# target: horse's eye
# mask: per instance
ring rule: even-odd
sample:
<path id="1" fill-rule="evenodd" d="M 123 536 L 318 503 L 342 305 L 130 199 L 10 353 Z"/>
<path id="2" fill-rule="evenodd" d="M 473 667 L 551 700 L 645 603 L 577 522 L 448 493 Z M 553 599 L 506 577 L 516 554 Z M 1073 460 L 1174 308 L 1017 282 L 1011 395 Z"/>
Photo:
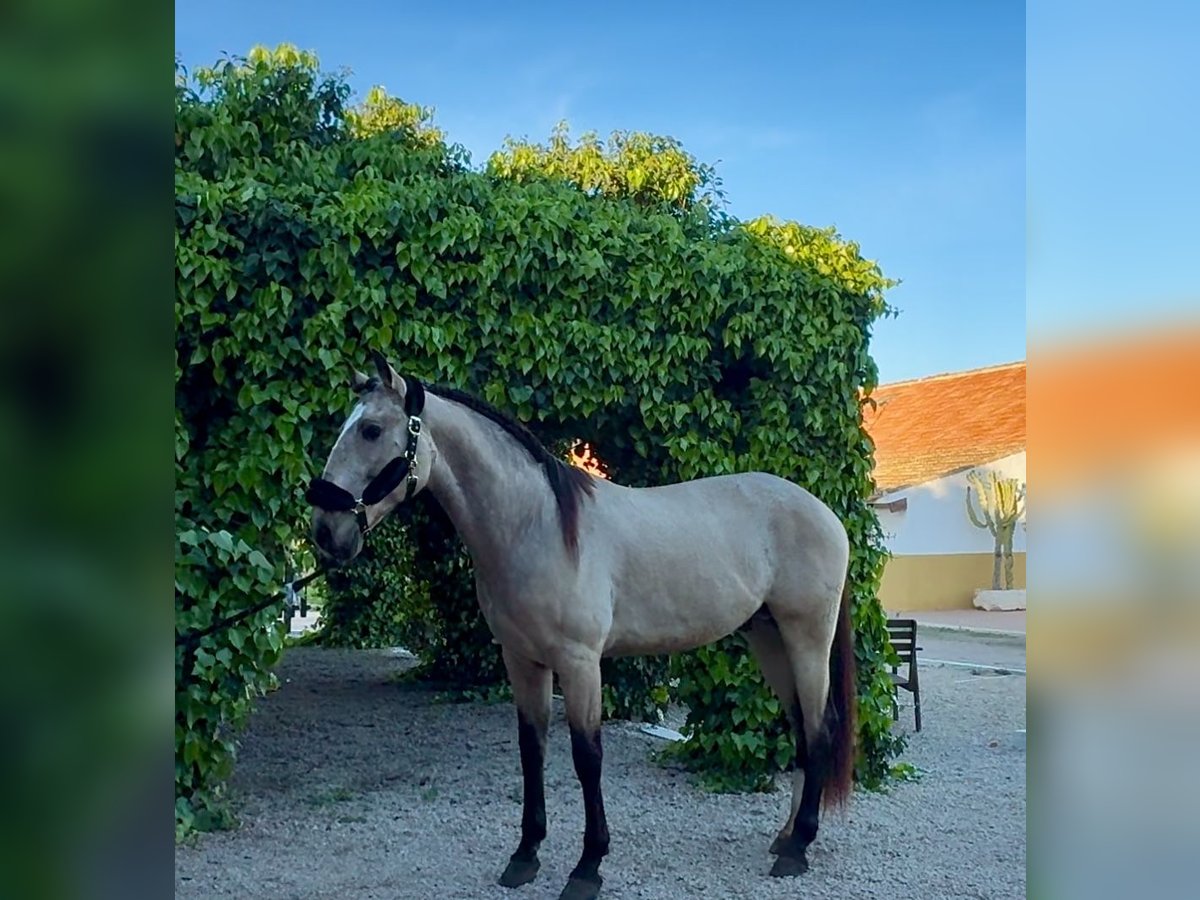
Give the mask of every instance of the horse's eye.
<path id="1" fill-rule="evenodd" d="M 368 423 L 363 425 L 361 432 L 365 440 L 370 441 L 374 441 L 379 438 L 382 432 L 382 428 L 377 423 Z"/>

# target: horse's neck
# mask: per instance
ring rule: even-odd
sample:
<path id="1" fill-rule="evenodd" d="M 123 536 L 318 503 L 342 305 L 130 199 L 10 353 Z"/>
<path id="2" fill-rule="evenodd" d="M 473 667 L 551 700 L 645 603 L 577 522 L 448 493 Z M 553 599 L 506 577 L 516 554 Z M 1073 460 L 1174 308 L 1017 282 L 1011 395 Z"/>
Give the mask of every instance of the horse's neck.
<path id="1" fill-rule="evenodd" d="M 523 532 L 552 495 L 539 464 L 497 424 L 464 406 L 431 393 L 423 416 L 438 453 L 431 470 L 428 487 L 451 519 L 478 567 L 501 558 L 516 533 Z"/>

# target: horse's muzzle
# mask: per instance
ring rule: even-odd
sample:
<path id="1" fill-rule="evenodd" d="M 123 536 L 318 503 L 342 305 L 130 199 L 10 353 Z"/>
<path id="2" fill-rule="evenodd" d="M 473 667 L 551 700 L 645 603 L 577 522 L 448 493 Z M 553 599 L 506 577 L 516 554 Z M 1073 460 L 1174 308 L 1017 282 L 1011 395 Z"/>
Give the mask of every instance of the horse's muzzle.
<path id="1" fill-rule="evenodd" d="M 336 566 L 351 561 L 360 553 L 363 546 L 363 536 L 353 516 L 345 514 L 319 514 L 314 518 L 313 531 L 313 539 L 319 553 L 325 562 Z"/>

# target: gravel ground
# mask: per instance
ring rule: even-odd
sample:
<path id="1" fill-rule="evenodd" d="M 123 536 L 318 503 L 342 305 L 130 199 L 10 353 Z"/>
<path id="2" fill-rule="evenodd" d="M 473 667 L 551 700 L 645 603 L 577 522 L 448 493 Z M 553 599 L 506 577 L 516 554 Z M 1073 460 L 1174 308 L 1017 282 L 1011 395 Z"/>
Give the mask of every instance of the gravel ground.
<path id="1" fill-rule="evenodd" d="M 228 833 L 206 834 L 176 850 L 176 898 L 485 898 L 521 900 L 557 897 L 581 848 L 583 814 L 560 703 L 556 701 L 547 762 L 548 836 L 541 849 L 542 871 L 533 883 L 512 892 L 495 881 L 519 839 L 520 781 L 514 714 L 510 705 L 442 704 L 431 691 L 394 682 L 407 663 L 384 653 L 301 648 L 288 651 L 278 671 L 283 687 L 261 702 L 244 737 L 232 790 L 242 827 Z M 1025 678 L 932 667 L 922 669 L 923 732 L 911 736 L 906 758 L 925 773 L 919 781 L 899 785 L 886 795 L 857 792 L 846 816 L 828 815 L 809 854 L 811 870 L 800 879 L 771 879 L 767 848 L 781 823 L 791 790 L 784 785 L 770 795 L 715 795 L 696 787 L 687 774 L 652 763 L 650 755 L 661 742 L 622 722 L 604 726 L 604 787 L 612 844 L 603 868 L 605 898 L 947 898 L 1017 898 L 1025 895 Z M 900 728 L 912 729 L 911 709 L 902 709 Z"/>

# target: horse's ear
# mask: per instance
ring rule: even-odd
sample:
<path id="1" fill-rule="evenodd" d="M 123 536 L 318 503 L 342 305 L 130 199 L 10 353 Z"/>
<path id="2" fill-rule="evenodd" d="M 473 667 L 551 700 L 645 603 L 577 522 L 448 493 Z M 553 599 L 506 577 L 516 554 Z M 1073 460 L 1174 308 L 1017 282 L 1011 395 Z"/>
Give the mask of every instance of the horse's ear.
<path id="1" fill-rule="evenodd" d="M 384 386 L 398 392 L 403 389 L 403 380 L 390 364 L 382 353 L 377 350 L 372 350 L 371 355 L 380 379 Z"/>
<path id="2" fill-rule="evenodd" d="M 352 387 L 355 393 L 361 394 L 367 391 L 370 386 L 370 378 L 366 375 L 356 369 L 352 369 Z"/>

